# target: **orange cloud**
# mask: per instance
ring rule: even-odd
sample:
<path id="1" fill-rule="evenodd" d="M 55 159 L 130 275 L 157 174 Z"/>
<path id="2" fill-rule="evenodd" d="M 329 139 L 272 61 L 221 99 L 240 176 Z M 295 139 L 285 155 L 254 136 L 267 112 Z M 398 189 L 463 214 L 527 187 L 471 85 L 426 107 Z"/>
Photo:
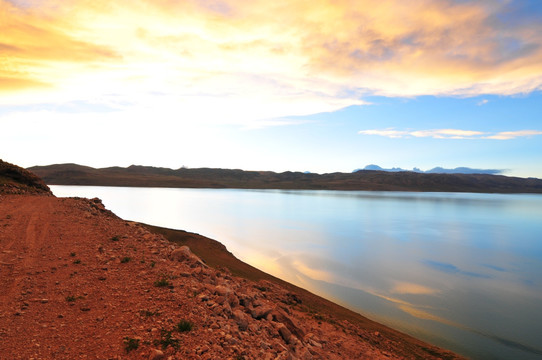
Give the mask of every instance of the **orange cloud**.
<path id="1" fill-rule="evenodd" d="M 358 2 L 355 8 L 329 20 L 334 25 L 309 34 L 305 51 L 310 58 L 312 67 L 336 79 L 350 78 L 351 85 L 367 89 L 371 92 L 388 95 L 452 94 L 473 95 L 481 93 L 493 93 L 506 94 L 531 91 L 541 85 L 542 65 L 541 39 L 532 36 L 531 30 L 506 28 L 505 24 L 494 23 L 490 21 L 501 8 L 496 4 L 488 4 L 484 2 L 454 3 L 450 1 L 386 1 L 367 0 Z"/>
<path id="2" fill-rule="evenodd" d="M 31 88 L 46 88 L 52 85 L 29 79 L 12 77 L 0 77 L 0 92 L 9 92 L 20 91 Z"/>
<path id="3" fill-rule="evenodd" d="M 0 91 L 7 92 L 14 90 L 41 88 L 52 88 L 54 84 L 69 76 L 72 70 L 83 71 L 97 62 L 106 61 L 119 58 L 114 51 L 106 47 L 84 41 L 71 33 L 77 29 L 67 23 L 32 9 L 20 9 L 5 1 L 0 1 L 0 51 L 2 62 L 0 69 Z"/>
<path id="4" fill-rule="evenodd" d="M 26 6 L 18 7 L 5 0 L 0 0 L 0 51 L 9 69 L 0 68 L 0 77 L 12 78 L 8 71 L 24 74 L 19 80 L 21 85 L 55 84 L 57 98 L 97 96 L 113 91 L 137 102 L 144 101 L 144 94 L 159 91 L 174 97 L 203 94 L 259 104 L 260 113 L 246 116 L 264 118 L 267 112 L 273 112 L 273 116 L 302 115 L 361 103 L 360 98 L 367 94 L 413 96 L 425 94 L 470 96 L 488 93 L 505 95 L 532 91 L 542 87 L 542 24 L 511 25 L 498 22 L 498 15 L 506 10 L 507 2 L 456 2 L 449 0 L 421 0 L 403 1 L 359 0 L 355 2 L 341 0 L 289 1 L 285 2 L 224 0 L 209 1 L 133 0 L 104 1 L 74 0 L 25 1 Z"/>

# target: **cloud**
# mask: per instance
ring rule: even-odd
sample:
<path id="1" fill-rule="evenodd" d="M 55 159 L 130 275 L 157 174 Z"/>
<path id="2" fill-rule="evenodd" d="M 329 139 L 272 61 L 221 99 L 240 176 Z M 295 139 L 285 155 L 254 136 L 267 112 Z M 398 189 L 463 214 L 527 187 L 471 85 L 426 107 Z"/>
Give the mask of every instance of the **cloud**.
<path id="1" fill-rule="evenodd" d="M 31 89 L 49 87 L 52 85 L 46 84 L 36 80 L 28 79 L 21 77 L 4 77 L 0 76 L 0 93 L 5 92 L 14 92 L 23 90 L 31 88 Z"/>
<path id="2" fill-rule="evenodd" d="M 40 10 L 31 8 L 32 2 L 17 3 L 22 9 L 4 0 L 0 0 L 0 12 L 2 21 L 0 23 L 0 49 L 2 53 L 3 65 L 0 69 L 0 75 L 10 72 L 19 71 L 26 74 L 32 80 L 42 72 L 53 67 L 55 63 L 83 63 L 87 66 L 97 61 L 118 60 L 118 56 L 112 48 L 88 41 L 79 32 L 76 24 L 72 24 L 64 19 L 56 18 L 54 14 L 45 14 L 52 10 L 47 6 Z"/>
<path id="3" fill-rule="evenodd" d="M 482 106 L 490 102 L 488 101 L 490 100 L 484 99 L 483 99 L 477 103 L 477 106 Z"/>
<path id="4" fill-rule="evenodd" d="M 476 131 L 465 130 L 451 129 L 441 129 L 437 130 L 429 130 L 413 131 L 409 133 L 415 137 L 422 137 L 443 138 L 460 139 L 464 139 L 483 134 L 482 132 Z"/>
<path id="5" fill-rule="evenodd" d="M 375 135 L 392 138 L 427 138 L 425 137 L 440 139 L 464 139 L 473 138 L 484 134 L 483 132 L 466 130 L 450 129 L 419 130 L 414 131 L 408 130 L 396 130 L 392 128 L 384 129 L 362 130 L 357 133 L 364 135 Z"/>
<path id="6" fill-rule="evenodd" d="M 534 130 L 525 130 L 491 133 L 478 131 L 453 129 L 412 130 L 396 130 L 392 128 L 388 128 L 386 129 L 380 129 L 364 130 L 358 131 L 358 134 L 365 135 L 373 135 L 391 138 L 423 138 L 446 139 L 483 139 L 506 140 L 522 137 L 530 137 L 540 135 L 542 135 L 542 131 Z"/>
<path id="7" fill-rule="evenodd" d="M 358 131 L 358 134 L 367 135 L 374 135 L 392 138 L 401 138 L 409 135 L 409 131 L 403 131 L 395 130 L 390 128 L 388 129 L 384 129 L 380 130 L 376 129 L 370 130 L 364 130 Z"/>
<path id="8" fill-rule="evenodd" d="M 485 138 L 490 139 L 505 140 L 514 139 L 520 137 L 530 137 L 540 135 L 542 135 L 542 131 L 534 130 L 521 130 L 519 131 L 514 131 L 500 132 L 496 134 L 488 136 Z"/>
<path id="9" fill-rule="evenodd" d="M 541 24 L 532 22 L 528 25 L 512 27 L 496 20 L 507 11 L 506 3 L 432 1 L 417 0 L 408 2 L 390 1 L 362 1 L 357 9 L 332 13 L 334 26 L 323 26 L 321 31 L 314 33 L 306 43 L 314 66 L 322 71 L 340 76 L 348 76 L 362 87 L 382 95 L 406 95 L 439 94 L 471 95 L 485 93 L 508 94 L 518 92 L 527 92 L 540 87 L 541 75 L 541 66 L 536 64 L 541 58 L 540 40 L 533 33 L 533 28 L 540 30 Z"/>
<path id="10" fill-rule="evenodd" d="M 249 121 L 333 111 L 347 106 L 365 104 L 361 99 L 366 95 L 413 96 L 426 94 L 468 96 L 483 94 L 518 94 L 540 89 L 542 82 L 542 24 L 518 11 L 514 23 L 498 20 L 509 12 L 508 1 L 454 2 L 447 0 L 427 0 L 399 1 L 359 0 L 354 7 L 349 2 L 328 0 L 275 2 L 260 0 L 245 2 L 230 0 L 217 1 L 121 0 L 113 2 L 102 0 L 91 1 L 83 0 L 14 1 L 0 0 L 0 47 L 2 55 L 0 78 L 13 79 L 0 83 L 3 93 L 0 103 L 4 105 L 62 102 L 114 98 L 127 105 L 153 106 L 156 100 L 148 95 L 161 91 L 170 101 L 160 103 L 174 112 L 183 103 L 207 101 L 206 108 L 220 109 L 223 98 L 239 105 L 228 109 L 214 122 Z M 434 134 L 418 133 L 411 136 L 471 137 L 469 134 Z"/>
<path id="11" fill-rule="evenodd" d="M 178 121 L 200 121 L 260 127 L 271 119 L 333 111 L 352 105 L 365 104 L 356 93 L 343 93 L 343 86 L 311 76 L 303 69 L 306 61 L 292 50 L 296 47 L 282 26 L 268 18 L 264 24 L 257 18 L 265 16 L 267 4 L 259 3 L 254 6 L 223 2 L 120 1 L 113 3 L 99 0 L 91 2 L 81 0 L 14 3 L 0 0 L 0 10 L 10 16 L 0 26 L 0 45 L 5 59 L 0 70 L 0 78 L 7 79 L 0 83 L 3 94 L 0 105 L 23 105 L 85 101 L 116 103 L 127 109 L 160 107 L 160 111 L 179 113 Z"/>

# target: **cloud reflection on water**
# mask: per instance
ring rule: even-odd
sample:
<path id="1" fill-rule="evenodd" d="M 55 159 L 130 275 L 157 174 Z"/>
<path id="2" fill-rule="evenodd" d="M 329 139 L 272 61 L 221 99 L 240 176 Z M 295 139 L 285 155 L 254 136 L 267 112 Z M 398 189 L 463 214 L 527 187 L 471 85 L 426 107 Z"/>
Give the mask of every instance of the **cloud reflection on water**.
<path id="1" fill-rule="evenodd" d="M 403 294 L 435 294 L 440 292 L 440 290 L 428 287 L 423 285 L 406 282 L 397 282 L 391 291 L 392 293 Z"/>
<path id="2" fill-rule="evenodd" d="M 321 259 L 320 268 L 315 267 L 311 262 L 304 262 L 304 260 L 308 260 L 306 256 L 282 256 L 277 259 L 269 258 L 263 262 L 269 264 L 275 262 L 275 266 L 266 265 L 266 267 L 279 269 L 279 276 L 293 282 L 300 283 L 308 289 L 313 291 L 318 289 L 318 284 L 324 283 L 338 285 L 342 287 L 347 288 L 354 292 L 361 292 L 384 300 L 398 309 L 409 315 L 420 319 L 427 320 L 436 321 L 450 326 L 461 327 L 459 324 L 435 314 L 432 306 L 423 304 L 423 302 L 413 303 L 400 298 L 401 295 L 432 295 L 439 294 L 441 290 L 418 284 L 407 282 L 396 282 L 391 289 L 387 292 L 370 288 L 355 280 L 345 277 L 337 276 L 337 273 L 323 270 L 322 265 L 326 265 L 325 259 Z M 330 294 L 333 298 L 339 294 Z"/>
<path id="3" fill-rule="evenodd" d="M 452 264 L 439 262 L 431 260 L 425 260 L 421 262 L 427 266 L 438 271 L 444 272 L 450 274 L 454 274 L 463 275 L 471 277 L 480 278 L 490 279 L 494 277 L 489 275 L 476 273 L 462 270 L 456 266 Z"/>

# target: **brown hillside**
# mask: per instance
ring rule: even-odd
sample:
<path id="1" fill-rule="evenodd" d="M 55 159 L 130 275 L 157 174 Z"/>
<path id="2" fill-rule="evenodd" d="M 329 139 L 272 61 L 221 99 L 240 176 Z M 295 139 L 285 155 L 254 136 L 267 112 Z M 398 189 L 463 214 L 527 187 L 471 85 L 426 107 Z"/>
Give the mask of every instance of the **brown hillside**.
<path id="1" fill-rule="evenodd" d="M 483 174 L 448 174 L 380 171 L 364 170 L 353 173 L 341 173 L 319 174 L 292 172 L 277 173 L 271 172 L 200 168 L 202 169 L 171 169 L 140 166 L 131 166 L 127 168 L 114 167 L 98 169 L 74 164 L 59 164 L 61 165 L 40 166 L 28 168 L 42 177 L 47 184 L 56 185 L 136 186 L 141 187 L 204 188 L 280 189 L 345 190 L 406 191 L 458 192 L 517 193 L 542 193 L 542 179 L 522 178 Z"/>
<path id="2" fill-rule="evenodd" d="M 52 194 L 49 188 L 39 177 L 27 170 L 12 164 L 5 162 L 0 159 L 0 194 L 35 194 L 52 195 Z"/>

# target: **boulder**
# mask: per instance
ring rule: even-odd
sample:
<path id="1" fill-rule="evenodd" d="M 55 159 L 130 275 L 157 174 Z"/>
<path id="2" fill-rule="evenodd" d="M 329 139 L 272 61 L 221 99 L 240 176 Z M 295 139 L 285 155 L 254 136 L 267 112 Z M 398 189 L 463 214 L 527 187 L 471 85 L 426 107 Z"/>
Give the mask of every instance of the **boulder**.
<path id="1" fill-rule="evenodd" d="M 161 350 L 155 349 L 151 349 L 151 353 L 149 357 L 149 360 L 160 360 L 164 359 L 164 354 Z"/>
<path id="2" fill-rule="evenodd" d="M 182 246 L 170 252 L 170 259 L 174 261 L 183 262 L 187 262 L 191 264 L 192 265 L 200 265 L 206 267 L 206 266 L 201 259 L 191 252 L 190 248 L 187 246 Z"/>
<path id="3" fill-rule="evenodd" d="M 232 292 L 232 289 L 229 287 L 222 285 L 218 285 L 214 290 L 215 294 L 218 294 L 216 295 L 227 297 L 228 294 Z"/>
<path id="4" fill-rule="evenodd" d="M 248 318 L 246 314 L 240 310 L 236 310 L 232 312 L 232 317 L 237 324 L 240 330 L 242 331 L 246 331 L 248 327 L 249 323 Z"/>
<path id="5" fill-rule="evenodd" d="M 284 311 L 280 310 L 276 310 L 271 313 L 273 320 L 274 321 L 278 322 L 286 326 L 290 331 L 293 334 L 299 339 L 303 339 L 305 335 L 304 331 L 295 324 L 295 323 Z"/>
<path id="6" fill-rule="evenodd" d="M 259 320 L 265 318 L 272 312 L 273 312 L 273 308 L 266 306 L 260 306 L 258 307 L 257 307 L 251 311 L 251 316 L 255 319 Z"/>
<path id="7" fill-rule="evenodd" d="M 292 334 L 288 329 L 286 326 L 281 324 L 278 329 L 278 331 L 280 335 L 286 343 L 287 344 L 291 344 L 292 342 Z"/>

